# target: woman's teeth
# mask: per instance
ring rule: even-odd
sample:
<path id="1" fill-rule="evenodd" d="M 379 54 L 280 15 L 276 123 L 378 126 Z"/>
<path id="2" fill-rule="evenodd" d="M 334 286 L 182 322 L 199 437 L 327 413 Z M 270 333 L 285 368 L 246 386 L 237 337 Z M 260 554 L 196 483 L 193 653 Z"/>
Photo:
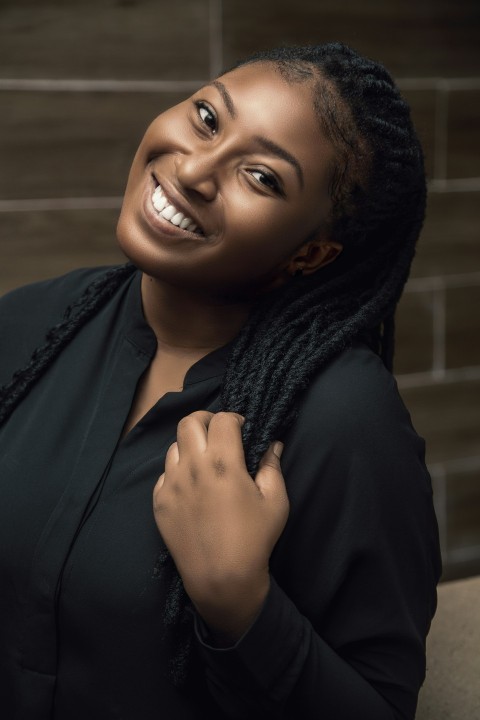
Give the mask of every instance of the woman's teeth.
<path id="1" fill-rule="evenodd" d="M 163 193 L 162 188 L 157 186 L 152 196 L 152 203 L 157 212 L 165 219 L 174 225 L 191 232 L 197 232 L 197 234 L 202 234 L 200 230 L 197 229 L 197 225 L 188 217 L 171 205 Z"/>

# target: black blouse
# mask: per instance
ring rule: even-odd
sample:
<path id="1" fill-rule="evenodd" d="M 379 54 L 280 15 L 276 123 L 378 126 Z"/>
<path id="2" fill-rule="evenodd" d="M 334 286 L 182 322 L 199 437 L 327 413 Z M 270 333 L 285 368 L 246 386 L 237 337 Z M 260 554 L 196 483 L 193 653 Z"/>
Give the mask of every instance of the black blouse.
<path id="1" fill-rule="evenodd" d="M 291 505 L 289 521 L 271 557 L 272 587 L 256 622 L 232 649 L 212 649 L 202 623 L 196 618 L 192 683 L 184 692 L 176 689 L 167 676 L 172 649 L 162 616 L 168 579 L 153 570 L 163 543 L 152 516 L 152 492 L 181 418 L 197 409 L 219 410 L 219 391 L 228 352 L 224 347 L 203 358 L 186 373 L 183 392 L 167 393 L 123 440 L 119 440 L 138 382 L 156 352 L 156 338 L 142 316 L 139 271 L 124 283 L 100 313 L 81 329 L 0 430 L 0 705 L 9 720 L 137 720 L 268 717 L 368 720 L 413 717 L 418 689 L 425 674 L 424 640 L 435 605 L 435 587 L 439 571 L 438 539 L 428 475 L 423 462 L 423 441 L 414 433 L 391 376 L 372 352 L 361 343 L 345 352 L 315 379 L 303 401 L 297 422 L 286 438 L 282 463 Z M 52 325 L 103 269 L 84 270 L 12 292 L 0 301 L 0 384 L 21 367 Z"/>

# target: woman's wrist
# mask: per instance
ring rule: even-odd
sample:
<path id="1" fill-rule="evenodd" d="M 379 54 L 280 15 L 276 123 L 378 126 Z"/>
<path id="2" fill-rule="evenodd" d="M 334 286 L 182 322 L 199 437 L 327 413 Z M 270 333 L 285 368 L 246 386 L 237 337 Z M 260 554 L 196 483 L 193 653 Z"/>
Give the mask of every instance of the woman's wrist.
<path id="1" fill-rule="evenodd" d="M 217 588 L 213 593 L 211 587 L 209 592 L 197 593 L 197 597 L 190 595 L 197 612 L 206 628 L 208 633 L 208 643 L 216 647 L 230 647 L 237 643 L 253 624 L 261 611 L 270 588 L 270 579 L 268 574 L 247 586 L 230 583 L 223 588 Z"/>

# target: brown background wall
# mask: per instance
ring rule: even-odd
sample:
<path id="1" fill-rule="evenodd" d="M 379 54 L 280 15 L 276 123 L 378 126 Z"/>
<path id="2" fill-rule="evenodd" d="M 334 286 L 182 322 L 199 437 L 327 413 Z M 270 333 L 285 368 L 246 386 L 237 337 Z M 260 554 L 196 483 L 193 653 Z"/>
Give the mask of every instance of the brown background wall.
<path id="1" fill-rule="evenodd" d="M 361 0 L 294 0 L 156 0 L 2 0 L 0 11 L 0 291 L 84 265 L 111 263 L 122 259 L 115 246 L 114 228 L 129 164 L 145 126 L 157 114 L 194 90 L 200 83 L 252 50 L 281 43 L 321 42 L 338 39 L 383 62 L 393 72 L 410 103 L 425 148 L 430 190 L 429 209 L 415 267 L 398 315 L 397 371 L 400 387 L 420 433 L 426 437 L 442 539 L 446 578 L 480 571 L 480 292 L 480 3 L 476 0 Z"/>

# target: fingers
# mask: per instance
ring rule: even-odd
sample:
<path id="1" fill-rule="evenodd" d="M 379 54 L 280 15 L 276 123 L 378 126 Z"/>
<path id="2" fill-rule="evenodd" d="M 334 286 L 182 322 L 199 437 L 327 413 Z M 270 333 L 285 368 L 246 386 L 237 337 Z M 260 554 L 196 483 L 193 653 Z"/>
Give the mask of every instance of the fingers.
<path id="1" fill-rule="evenodd" d="M 178 464 L 179 456 L 178 443 L 174 441 L 170 446 L 167 452 L 165 460 L 165 469 L 168 470 L 172 466 Z"/>
<path id="2" fill-rule="evenodd" d="M 211 420 L 208 430 L 208 444 L 209 450 L 220 458 L 223 456 L 227 460 L 245 465 L 244 453 L 241 430 L 244 423 L 244 419 L 240 414 L 229 412 L 218 412 Z"/>
<path id="3" fill-rule="evenodd" d="M 214 414 L 207 411 L 197 411 L 187 416 L 180 421 L 177 428 L 177 441 L 179 458 L 184 458 L 205 453 L 207 450 L 221 457 L 225 456 L 237 462 L 244 462 L 244 455 L 241 432 L 244 419 L 240 414 L 229 412 L 221 412 Z"/>
<path id="4" fill-rule="evenodd" d="M 177 437 L 178 451 L 180 455 L 188 454 L 190 451 L 202 453 L 206 450 L 207 444 L 207 436 L 208 428 L 214 413 L 206 411 L 196 411 L 185 417 L 178 423 L 177 430 Z"/>
<path id="5" fill-rule="evenodd" d="M 280 464 L 280 459 L 283 449 L 283 444 L 278 441 L 271 444 L 262 458 L 255 478 L 255 482 L 264 497 L 286 508 L 287 514 L 289 503 L 284 480 Z"/>

